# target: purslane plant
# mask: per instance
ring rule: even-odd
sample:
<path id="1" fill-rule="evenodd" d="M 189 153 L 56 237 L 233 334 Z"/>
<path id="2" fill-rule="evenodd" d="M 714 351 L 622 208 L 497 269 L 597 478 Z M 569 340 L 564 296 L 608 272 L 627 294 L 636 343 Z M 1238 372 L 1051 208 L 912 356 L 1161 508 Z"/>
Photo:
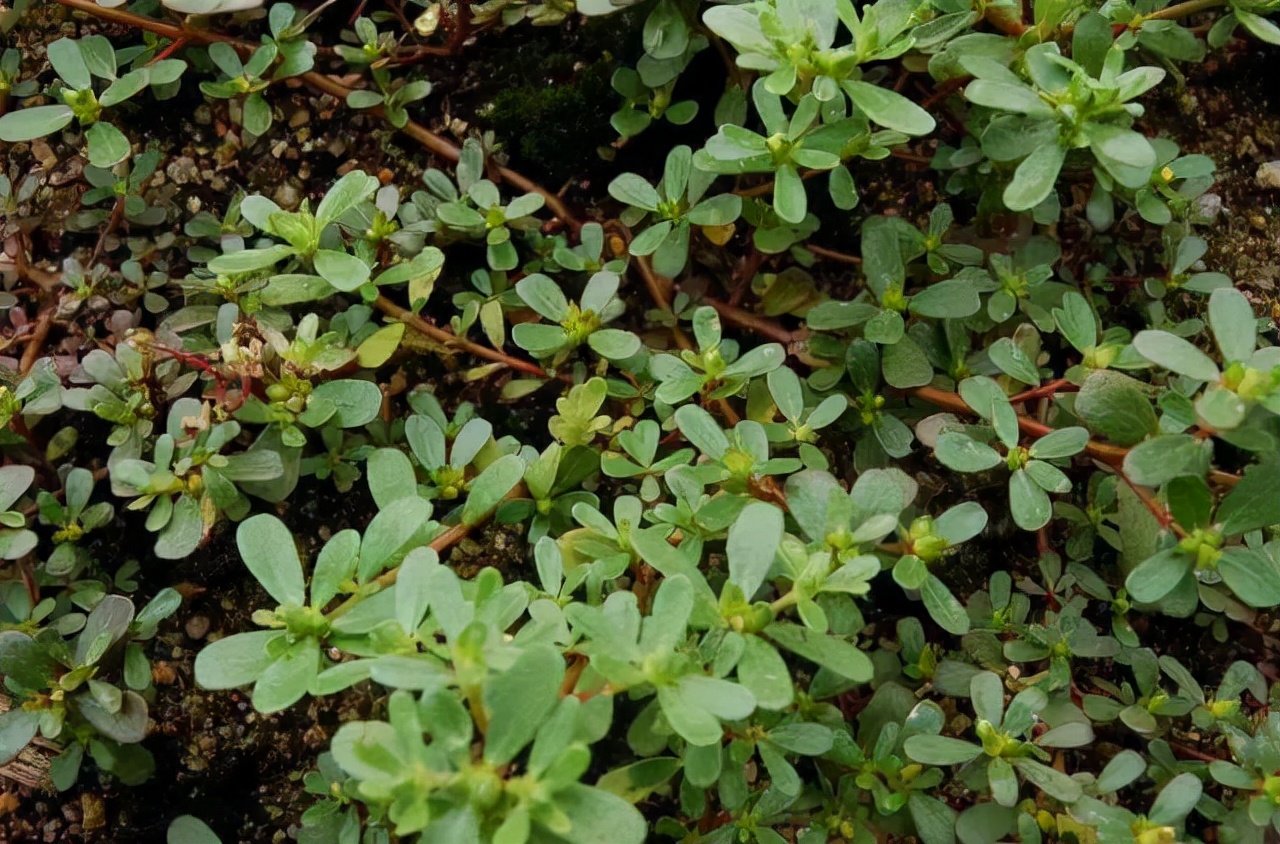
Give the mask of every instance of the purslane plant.
<path id="1" fill-rule="evenodd" d="M 1142 114 L 1142 106 L 1130 102 L 1159 83 L 1165 75 L 1162 69 L 1147 66 L 1124 71 L 1125 53 L 1116 46 L 1081 44 L 1083 40 L 1095 37 L 1096 28 L 1077 27 L 1074 54 L 1093 58 L 1087 66 L 1061 55 L 1057 43 L 1034 45 L 1019 61 L 1019 71 L 1029 78 L 1026 82 L 1018 73 L 982 55 L 962 60 L 964 66 L 976 79 L 965 87 L 965 96 L 971 103 L 1004 113 L 990 120 L 981 134 L 982 151 L 995 162 L 1019 162 L 1002 197 L 1009 209 L 1023 212 L 1038 205 L 1050 195 L 1070 152 L 1087 148 L 1105 175 L 1127 189 L 1146 187 L 1156 162 L 1156 152 L 1146 137 L 1130 128 L 1134 118 Z"/>
<path id="2" fill-rule="evenodd" d="M 630 242 L 629 250 L 632 255 L 652 256 L 655 272 L 668 277 L 678 276 L 686 266 L 692 227 L 697 225 L 701 230 L 730 228 L 741 212 L 741 198 L 732 194 L 705 195 L 714 179 L 714 175 L 693 167 L 693 153 L 688 146 L 676 146 L 668 155 L 662 179 L 655 188 L 640 176 L 630 173 L 621 174 L 609 184 L 609 194 L 629 206 L 619 218 L 625 223 L 634 225 L 647 216 L 653 216 L 653 222 Z"/>
<path id="3" fill-rule="evenodd" d="M 175 59 L 165 59 L 120 73 L 115 48 L 104 35 L 92 35 L 80 39 L 62 38 L 48 44 L 47 58 L 59 77 L 52 91 L 62 102 L 18 110 L 0 116 L 0 140 L 11 142 L 30 140 L 52 134 L 74 123 L 84 128 L 89 162 L 97 167 L 110 168 L 131 155 L 130 141 L 118 127 L 102 118 L 103 109 L 112 109 L 150 87 L 158 97 L 171 96 L 176 92 L 174 85 L 185 70 L 186 62 Z M 108 83 L 100 90 L 95 90 L 95 80 Z"/>

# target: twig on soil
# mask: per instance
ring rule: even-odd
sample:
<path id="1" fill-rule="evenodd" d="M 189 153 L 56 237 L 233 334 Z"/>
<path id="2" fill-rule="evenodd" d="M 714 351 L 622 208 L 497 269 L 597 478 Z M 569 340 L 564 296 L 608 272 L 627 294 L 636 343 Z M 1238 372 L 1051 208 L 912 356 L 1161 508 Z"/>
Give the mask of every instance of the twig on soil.
<path id="1" fill-rule="evenodd" d="M 7 779 L 32 789 L 50 794 L 56 792 L 49 774 L 51 761 L 59 749 L 56 745 L 38 736 L 21 750 L 15 758 L 4 765 L 0 765 L 0 781 Z M 13 701 L 4 691 L 0 689 L 0 714 L 11 708 Z"/>

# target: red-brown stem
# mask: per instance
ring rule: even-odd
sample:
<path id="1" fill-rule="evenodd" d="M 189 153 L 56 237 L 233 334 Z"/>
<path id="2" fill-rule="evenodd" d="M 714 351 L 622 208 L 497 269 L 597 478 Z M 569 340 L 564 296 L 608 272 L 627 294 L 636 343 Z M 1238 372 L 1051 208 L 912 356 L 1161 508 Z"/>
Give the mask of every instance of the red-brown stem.
<path id="1" fill-rule="evenodd" d="M 633 263 L 640 275 L 650 299 L 657 308 L 667 313 L 671 313 L 672 289 L 671 281 L 657 274 L 646 256 L 633 256 Z M 605 225 L 605 231 L 622 240 L 622 248 L 629 250 L 632 235 L 629 228 L 617 220 L 609 220 Z M 692 348 L 686 337 L 682 348 Z"/>
<path id="2" fill-rule="evenodd" d="M 407 35 L 412 35 L 416 33 L 413 24 L 406 16 L 404 10 L 404 4 L 393 0 L 389 0 L 386 4 L 399 22 Z M 354 25 L 355 18 L 353 18 L 350 25 Z"/>
<path id="3" fill-rule="evenodd" d="M 909 391 L 912 395 L 938 407 L 967 415 L 977 415 L 958 394 L 932 387 L 927 386 L 913 389 Z M 1090 439 L 1085 448 L 1085 453 L 1119 470 L 1130 449 L 1126 447 L 1101 442 Z M 1027 416 L 1018 415 L 1019 428 L 1024 434 L 1037 439 L 1046 435 L 1054 429 Z M 1239 476 L 1219 470 L 1211 470 L 1208 477 L 1211 482 L 1224 486 L 1233 486 L 1239 482 Z"/>
<path id="4" fill-rule="evenodd" d="M 1047 526 L 1039 528 L 1036 532 L 1037 551 L 1042 557 L 1051 551 L 1051 547 L 1049 539 Z"/>
<path id="5" fill-rule="evenodd" d="M 824 247 L 811 244 L 805 244 L 803 248 L 818 257 L 828 260 L 851 265 L 858 266 L 862 264 L 862 259 L 861 257 L 848 254 Z"/>
<path id="6" fill-rule="evenodd" d="M 750 330 L 766 338 L 786 345 L 802 339 L 804 332 L 789 331 L 770 319 L 710 298 L 703 298 L 703 302 L 715 308 L 725 322 Z M 926 386 L 907 391 L 912 395 L 937 407 L 967 415 L 977 415 L 957 393 Z M 1086 446 L 1085 453 L 1113 467 L 1119 467 L 1128 453 L 1128 448 L 1091 439 Z M 1054 429 L 1030 417 L 1018 415 L 1019 430 L 1030 437 L 1037 438 L 1045 436 Z M 1239 482 L 1239 476 L 1219 470 L 1210 470 L 1209 481 L 1222 486 L 1233 486 Z"/>
<path id="7" fill-rule="evenodd" d="M 147 64 L 151 65 L 168 58 L 188 44 L 188 37 L 183 36 L 174 40 L 166 47 L 152 58 Z"/>
<path id="8" fill-rule="evenodd" d="M 388 64 L 397 67 L 404 67 L 420 63 L 432 58 L 454 55 L 448 47 L 429 45 L 419 45 L 414 47 L 402 50 L 397 50 L 396 54 L 388 60 Z"/>
<path id="9" fill-rule="evenodd" d="M 196 369 L 210 376 L 219 382 L 226 383 L 227 379 L 219 372 L 213 366 L 210 362 L 200 355 L 176 349 L 158 343 L 152 344 L 152 348 L 161 353 L 166 354 L 183 364 Z"/>
<path id="10" fill-rule="evenodd" d="M 53 324 L 54 307 L 50 306 L 40 312 L 34 329 L 25 341 L 26 346 L 20 360 L 19 373 L 24 376 L 29 373 L 40 356 Z"/>
<path id="11" fill-rule="evenodd" d="M 904 150 L 895 149 L 890 152 L 894 158 L 916 164 L 927 165 L 932 162 L 932 157 L 909 152 Z"/>
<path id="12" fill-rule="evenodd" d="M 970 406 L 956 393 L 929 386 L 924 386 L 907 391 L 912 395 L 937 407 L 967 415 L 976 415 Z M 1086 453 L 1112 466 L 1119 466 L 1128 452 L 1128 448 L 1090 440 L 1085 449 Z M 1021 431 L 1028 436 L 1039 438 L 1051 432 L 1052 428 L 1026 416 L 1018 415 L 1018 423 Z"/>
<path id="13" fill-rule="evenodd" d="M 457 53 L 470 35 L 473 29 L 471 7 L 471 0 L 457 0 L 454 21 L 454 29 L 449 42 L 449 49 Z"/>
<path id="14" fill-rule="evenodd" d="M 181 350 L 174 349 L 160 344 L 153 344 L 152 348 L 180 362 L 210 376 L 215 381 L 215 400 L 217 405 L 232 413 L 236 408 L 229 407 L 226 400 L 229 380 L 202 356 Z"/>
<path id="15" fill-rule="evenodd" d="M 740 304 L 754 277 L 759 270 L 765 259 L 765 255 L 751 245 L 749 254 L 742 258 L 734 272 L 731 280 L 732 288 L 730 293 L 729 304 L 736 306 Z"/>
<path id="16" fill-rule="evenodd" d="M 962 76 L 947 80 L 937 85 L 933 94 L 921 101 L 920 106 L 926 110 L 938 102 L 963 88 L 972 77 L 966 76 Z"/>
<path id="17" fill-rule="evenodd" d="M 97 263 L 105 247 L 107 239 L 123 221 L 125 210 L 125 197 L 118 197 L 114 203 L 108 219 L 97 240 L 89 262 L 90 267 Z"/>
<path id="18" fill-rule="evenodd" d="M 431 324 L 421 317 L 393 302 L 385 296 L 380 295 L 374 302 L 375 307 L 385 314 L 417 331 L 443 346 L 459 348 L 477 357 L 503 364 L 515 370 L 541 378 L 550 378 L 550 374 L 537 365 L 457 336 L 453 332 Z"/>
<path id="19" fill-rule="evenodd" d="M 766 338 L 786 345 L 800 339 L 800 332 L 791 332 L 769 319 L 723 301 L 708 297 L 704 297 L 699 301 L 714 308 L 726 323 L 749 330 Z"/>
<path id="20" fill-rule="evenodd" d="M 996 29 L 1007 35 L 1020 36 L 1027 30 L 1028 26 L 1014 15 L 1007 14 L 1007 8 L 991 5 L 985 10 L 984 19 Z"/>
<path id="21" fill-rule="evenodd" d="M 1169 744 L 1171 749 L 1184 757 L 1204 762 L 1211 763 L 1219 761 L 1223 761 L 1223 757 L 1215 756 L 1177 742 L 1170 741 Z"/>
<path id="22" fill-rule="evenodd" d="M 1008 400 L 1013 404 L 1018 404 L 1042 398 L 1050 397 L 1057 393 L 1064 392 L 1078 392 L 1078 386 L 1064 379 L 1056 379 L 1048 383 L 1015 395 Z"/>
<path id="23" fill-rule="evenodd" d="M 694 345 L 675 318 L 672 310 L 670 293 L 670 281 L 661 277 L 655 272 L 646 256 L 634 256 L 633 263 L 640 275 L 653 304 L 672 318 L 672 335 L 677 346 L 682 350 L 694 351 Z M 725 397 L 714 401 L 729 427 L 735 426 L 742 419 Z M 605 225 L 605 230 L 622 239 L 625 245 L 629 246 L 631 238 L 629 229 L 618 220 L 610 220 Z"/>
<path id="24" fill-rule="evenodd" d="M 589 659 L 585 655 L 577 654 L 572 657 L 559 690 L 559 696 L 563 698 L 572 694 L 584 670 L 589 663 Z"/>
<path id="25" fill-rule="evenodd" d="M 1116 473 L 1142 503 L 1149 512 L 1165 530 L 1170 530 L 1180 538 L 1184 538 L 1188 533 L 1179 525 L 1165 506 L 1155 498 L 1154 494 L 1148 488 L 1136 484 L 1121 471 Z"/>
<path id="26" fill-rule="evenodd" d="M 223 40 L 232 41 L 208 30 L 195 30 L 187 31 L 182 27 L 168 24 L 136 15 L 119 8 L 108 8 L 100 6 L 92 0 L 56 0 L 60 5 L 79 10 L 97 18 L 145 30 L 173 40 L 178 40 L 184 38 L 201 43 Z"/>
<path id="27" fill-rule="evenodd" d="M 733 192 L 739 196 L 746 198 L 757 197 L 770 193 L 773 189 L 775 184 L 774 180 L 770 180 L 761 184 L 748 188 L 737 189 Z M 807 180 L 821 175 L 830 171 L 822 170 L 801 170 L 800 175 L 802 180 Z"/>
<path id="28" fill-rule="evenodd" d="M 1140 21 L 1157 20 L 1176 20 L 1203 11 L 1225 5 L 1225 0 L 1187 0 L 1187 1 L 1163 8 L 1150 14 L 1140 16 Z"/>

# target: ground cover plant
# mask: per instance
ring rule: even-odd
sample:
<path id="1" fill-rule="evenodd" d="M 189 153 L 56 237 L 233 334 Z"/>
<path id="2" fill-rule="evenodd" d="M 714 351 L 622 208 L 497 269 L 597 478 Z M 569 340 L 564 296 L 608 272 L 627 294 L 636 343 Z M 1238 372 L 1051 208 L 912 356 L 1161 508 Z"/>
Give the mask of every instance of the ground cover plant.
<path id="1" fill-rule="evenodd" d="M 1243 63 L 1251 74 L 1280 58 L 1276 0 L 964 2 L 960 0 L 377 0 L 352 4 L 209 0 L 20 0 L 0 9 L 0 213 L 0 363 L 0 677 L 0 774 L 16 784 L 0 800 L 4 840 L 490 844 L 812 844 L 1049 842 L 1260 844 L 1280 834 L 1280 712 L 1271 623 L 1280 604 L 1280 348 L 1267 284 L 1233 277 L 1221 260 L 1239 234 L 1222 215 L 1219 163 L 1153 116 Z M 1274 220 L 1247 223 L 1279 244 Z"/>

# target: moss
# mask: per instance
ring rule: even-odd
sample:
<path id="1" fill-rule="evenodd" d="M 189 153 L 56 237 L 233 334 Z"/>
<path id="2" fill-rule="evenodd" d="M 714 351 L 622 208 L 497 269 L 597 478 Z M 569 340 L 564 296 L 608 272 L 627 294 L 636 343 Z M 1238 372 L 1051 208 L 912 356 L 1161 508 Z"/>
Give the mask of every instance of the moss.
<path id="1" fill-rule="evenodd" d="M 521 84 L 505 88 L 497 94 L 481 118 L 502 140 L 517 166 L 543 170 L 553 182 L 583 173 L 583 164 L 596 160 L 596 148 L 611 141 L 613 134 L 608 122 L 617 98 L 609 83 L 614 64 L 610 58 L 602 58 L 584 68 L 572 69 L 573 57 L 561 54 L 548 57 L 540 72 L 524 77 L 542 80 L 560 75 L 557 71 L 569 64 L 571 76 L 566 82 L 541 85 Z"/>

